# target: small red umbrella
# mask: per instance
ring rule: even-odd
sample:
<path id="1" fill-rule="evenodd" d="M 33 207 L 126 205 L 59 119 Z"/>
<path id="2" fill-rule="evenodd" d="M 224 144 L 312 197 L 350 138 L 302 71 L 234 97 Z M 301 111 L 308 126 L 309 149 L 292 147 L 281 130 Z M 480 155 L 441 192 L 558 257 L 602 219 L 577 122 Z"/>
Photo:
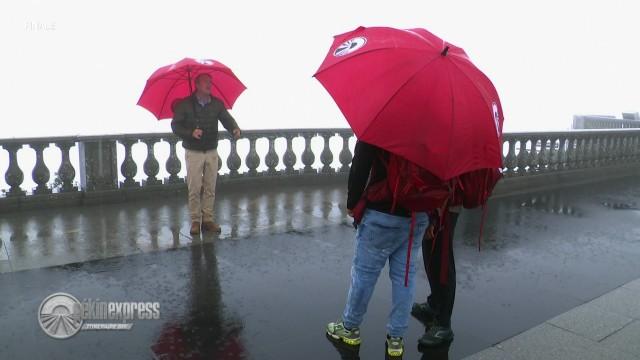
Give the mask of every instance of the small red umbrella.
<path id="1" fill-rule="evenodd" d="M 478 169 L 502 167 L 501 140 L 503 117 L 499 97 L 492 83 L 470 60 L 462 49 L 446 42 L 424 29 L 401 30 L 384 27 L 360 28 L 335 37 L 329 52 L 315 76 L 331 95 L 343 113 L 358 138 L 410 160 L 444 180 Z"/>
<path id="2" fill-rule="evenodd" d="M 194 80 L 199 74 L 208 74 L 212 80 L 212 95 L 220 99 L 227 109 L 231 109 L 237 98 L 246 88 L 229 68 L 216 60 L 185 58 L 177 63 L 165 66 L 155 71 L 147 81 L 145 88 L 137 104 L 152 112 L 158 120 L 173 117 L 173 106 L 175 101 L 190 96 L 195 89 Z"/>

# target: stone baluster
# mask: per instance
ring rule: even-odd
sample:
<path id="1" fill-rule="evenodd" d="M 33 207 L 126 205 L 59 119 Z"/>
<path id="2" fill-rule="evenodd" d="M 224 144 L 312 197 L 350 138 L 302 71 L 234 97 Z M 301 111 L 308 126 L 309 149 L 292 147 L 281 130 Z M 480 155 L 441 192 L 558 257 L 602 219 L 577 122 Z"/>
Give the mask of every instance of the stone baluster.
<path id="1" fill-rule="evenodd" d="M 312 150 L 311 145 L 311 140 L 315 135 L 312 133 L 303 133 L 303 137 L 305 141 L 305 148 L 302 154 L 301 159 L 304 166 L 303 172 L 308 173 L 313 173 L 318 172 L 312 167 L 315 161 L 315 155 Z"/>
<path id="2" fill-rule="evenodd" d="M 167 172 L 169 173 L 169 177 L 165 179 L 165 183 L 171 184 L 175 184 L 184 183 L 184 179 L 181 179 L 178 175 L 182 168 L 182 164 L 180 160 L 177 155 L 176 145 L 179 139 L 174 137 L 169 137 L 165 139 L 169 144 L 170 148 L 169 156 L 165 164 Z"/>
<path id="3" fill-rule="evenodd" d="M 603 136 L 597 136 L 594 140 L 595 145 L 594 146 L 594 155 L 593 160 L 594 158 L 593 166 L 596 167 L 600 166 L 600 165 L 605 163 L 606 155 L 605 150 L 606 152 L 605 143 L 605 137 Z"/>
<path id="4" fill-rule="evenodd" d="M 624 163 L 625 159 L 624 147 L 625 147 L 626 136 L 623 134 L 617 134 L 619 135 L 615 136 L 614 145 L 615 159 L 616 163 Z"/>
<path id="5" fill-rule="evenodd" d="M 515 148 L 516 140 L 513 138 L 508 138 L 507 143 L 508 141 L 508 150 L 507 154 L 504 159 L 503 163 L 506 169 L 504 173 L 506 177 L 507 176 L 513 176 L 515 173 L 515 167 L 517 167 L 517 158 L 515 152 Z"/>
<path id="6" fill-rule="evenodd" d="M 622 155 L 620 150 L 621 146 L 621 142 L 623 138 L 622 134 L 612 135 L 612 141 L 613 139 L 611 153 L 612 151 L 612 159 L 611 163 L 613 164 L 617 164 L 622 162 Z"/>
<path id="7" fill-rule="evenodd" d="M 577 168 L 578 164 L 577 151 L 579 149 L 577 149 L 579 142 L 576 136 L 571 134 L 568 137 L 567 160 L 569 164 L 570 168 Z"/>
<path id="8" fill-rule="evenodd" d="M 20 187 L 24 180 L 24 175 L 21 169 L 17 160 L 17 156 L 18 150 L 22 148 L 23 144 L 12 143 L 2 145 L 4 149 L 8 151 L 9 155 L 9 165 L 7 170 L 5 174 L 5 181 L 10 187 L 9 191 L 7 192 L 7 196 L 11 197 L 14 196 L 25 196 L 25 191 Z"/>
<path id="9" fill-rule="evenodd" d="M 49 146 L 49 144 L 44 142 L 37 142 L 35 143 L 30 143 L 29 146 L 36 151 L 36 162 L 34 168 L 32 172 L 32 179 L 37 185 L 33 192 L 35 194 L 50 194 L 52 191 L 47 184 L 50 178 L 50 172 L 43 158 L 43 150 Z"/>
<path id="10" fill-rule="evenodd" d="M 330 174 L 335 172 L 331 167 L 334 157 L 332 152 L 330 148 L 330 139 L 332 138 L 333 134 L 326 133 L 321 136 L 324 138 L 324 147 L 322 152 L 320 156 L 320 159 L 323 165 L 321 172 L 325 174 Z"/>
<path id="11" fill-rule="evenodd" d="M 540 139 L 540 151 L 538 156 L 539 172 L 546 172 L 551 170 L 551 161 L 553 154 L 554 150 L 552 149 L 553 145 L 549 143 L 549 138 L 543 136 Z"/>
<path id="12" fill-rule="evenodd" d="M 605 166 L 610 163 L 612 154 L 611 150 L 612 146 L 612 137 L 605 135 L 601 135 L 597 137 L 599 137 L 600 141 L 599 145 L 599 149 L 598 166 Z"/>
<path id="13" fill-rule="evenodd" d="M 628 162 L 632 160 L 632 153 L 631 153 L 633 141 L 633 135 L 626 135 L 624 138 L 623 149 L 621 150 L 623 153 L 623 157 L 625 160 L 625 162 Z"/>
<path id="14" fill-rule="evenodd" d="M 239 176 L 239 172 L 238 171 L 241 165 L 241 159 L 237 151 L 237 139 L 230 139 L 230 153 L 227 159 L 227 166 L 230 171 L 229 175 L 232 177 Z"/>
<path id="15" fill-rule="evenodd" d="M 339 172 L 349 172 L 351 162 L 353 157 L 351 152 L 349 148 L 349 140 L 351 135 L 344 134 L 340 134 L 343 140 L 343 144 L 342 149 L 339 155 L 339 159 L 341 166 Z"/>
<path id="16" fill-rule="evenodd" d="M 624 148 L 626 141 L 626 136 L 622 134 L 621 134 L 617 136 L 616 135 L 614 144 L 615 162 L 620 164 L 625 162 L 625 155 Z"/>
<path id="17" fill-rule="evenodd" d="M 625 135 L 621 138 L 620 143 L 619 151 L 620 153 L 620 162 L 623 163 L 627 163 L 629 160 L 629 146 L 630 136 L 626 135 Z"/>
<path id="18" fill-rule="evenodd" d="M 599 137 L 603 140 L 600 146 L 600 166 L 604 166 L 608 165 L 612 163 L 614 154 L 613 151 L 613 144 L 614 138 L 610 135 L 603 135 Z"/>
<path id="19" fill-rule="evenodd" d="M 265 163 L 268 168 L 267 173 L 270 175 L 275 175 L 277 172 L 276 168 L 280 162 L 279 157 L 275 149 L 275 142 L 276 136 L 268 136 L 269 146 L 268 151 L 265 157 Z"/>
<path id="20" fill-rule="evenodd" d="M 540 146 L 538 151 L 537 145 L 536 148 L 537 153 L 536 155 L 534 164 L 536 165 L 536 171 L 540 173 L 545 172 L 547 164 L 548 164 L 547 159 L 548 152 L 547 149 L 547 143 L 545 137 L 537 137 L 536 144 L 539 142 Z"/>
<path id="21" fill-rule="evenodd" d="M 553 152 L 554 156 L 552 157 L 553 161 L 552 162 L 552 170 L 564 170 L 566 167 L 566 154 L 567 138 L 564 136 L 559 136 L 552 139 L 552 144 Z"/>
<path id="22" fill-rule="evenodd" d="M 587 139 L 580 135 L 577 138 L 577 142 L 578 146 L 577 151 L 579 162 L 579 168 L 587 168 L 588 166 L 588 161 L 587 157 L 588 153 L 588 143 Z"/>
<path id="23" fill-rule="evenodd" d="M 532 172 L 532 168 L 527 169 L 527 167 L 530 163 L 529 162 L 530 154 L 527 148 L 527 144 L 529 140 L 523 137 L 518 138 L 519 146 L 519 152 L 517 158 L 518 170 L 518 174 L 522 176 L 528 174 L 526 173 Z M 533 144 L 532 142 L 532 146 L 536 146 Z"/>
<path id="24" fill-rule="evenodd" d="M 527 143 L 530 143 L 530 147 L 525 154 L 525 166 L 528 166 L 527 174 L 533 174 L 537 172 L 537 140 L 533 137 L 528 139 Z"/>
<path id="25" fill-rule="evenodd" d="M 587 138 L 582 135 L 578 138 L 578 139 L 580 146 L 579 154 L 580 162 L 580 168 L 588 168 L 589 166 L 589 142 Z"/>
<path id="26" fill-rule="evenodd" d="M 585 156 L 586 166 L 591 169 L 594 165 L 596 150 L 595 148 L 597 145 L 595 138 L 585 138 L 586 146 L 585 152 Z"/>
<path id="27" fill-rule="evenodd" d="M 575 148 L 577 143 L 575 137 L 571 135 L 567 137 L 566 161 L 566 169 L 573 169 L 577 168 L 576 148 Z"/>
<path id="28" fill-rule="evenodd" d="M 258 174 L 257 169 L 260 164 L 260 157 L 256 150 L 256 146 L 257 136 L 249 136 L 250 149 L 246 157 L 246 164 L 249 170 L 248 174 L 252 176 L 256 176 Z"/>
<path id="29" fill-rule="evenodd" d="M 159 163 L 155 157 L 154 152 L 154 145 L 159 140 L 150 138 L 148 139 L 143 139 L 143 141 L 147 146 L 147 157 L 143 165 L 144 172 L 148 176 L 145 182 L 145 186 L 149 186 L 158 185 L 162 184 L 162 180 L 156 179 L 159 172 Z"/>
<path id="30" fill-rule="evenodd" d="M 587 167 L 586 152 L 587 144 L 586 139 L 580 136 L 576 136 L 576 164 L 577 164 L 576 168 L 583 168 Z"/>
<path id="31" fill-rule="evenodd" d="M 613 163 L 617 164 L 622 163 L 623 160 L 621 151 L 620 151 L 622 146 L 623 136 L 622 134 L 618 134 L 613 136 L 612 135 L 613 140 L 612 149 L 613 159 L 612 163 Z"/>
<path id="32" fill-rule="evenodd" d="M 73 166 L 70 161 L 70 148 L 74 146 L 76 142 L 70 141 L 59 141 L 55 143 L 57 147 L 61 150 L 61 163 L 57 171 L 57 175 L 61 182 L 59 190 L 61 192 L 69 192 L 78 191 L 77 187 L 72 184 L 75 178 L 76 172 Z"/>
<path id="33" fill-rule="evenodd" d="M 628 137 L 628 146 L 627 148 L 628 158 L 627 158 L 629 162 L 632 162 L 636 160 L 635 153 L 636 148 L 635 147 L 636 140 L 639 136 L 632 135 Z"/>
<path id="34" fill-rule="evenodd" d="M 285 171 L 287 174 L 291 174 L 295 171 L 294 167 L 297 161 L 297 157 L 294 151 L 293 152 L 293 147 L 292 143 L 294 135 L 286 135 L 287 147 L 283 157 L 283 162 L 285 166 Z"/>
<path id="35" fill-rule="evenodd" d="M 619 136 L 611 135 L 606 137 L 606 148 L 605 152 L 606 154 L 606 158 L 605 165 L 609 165 L 613 164 L 618 161 L 617 154 L 617 142 L 619 138 Z"/>
<path id="36" fill-rule="evenodd" d="M 125 154 L 124 159 L 122 163 L 120 168 L 121 172 L 125 179 L 123 182 L 120 182 L 120 186 L 123 188 L 139 187 L 141 185 L 133 179 L 137 173 L 137 165 L 133 159 L 132 154 L 132 146 L 139 141 L 136 139 L 124 139 L 119 141 L 124 146 Z"/>
<path id="37" fill-rule="evenodd" d="M 558 137 L 551 137 L 547 139 L 549 143 L 547 151 L 550 153 L 547 158 L 548 162 L 547 171 L 554 171 L 558 169 L 561 159 L 559 158 L 560 154 L 560 141 Z"/>

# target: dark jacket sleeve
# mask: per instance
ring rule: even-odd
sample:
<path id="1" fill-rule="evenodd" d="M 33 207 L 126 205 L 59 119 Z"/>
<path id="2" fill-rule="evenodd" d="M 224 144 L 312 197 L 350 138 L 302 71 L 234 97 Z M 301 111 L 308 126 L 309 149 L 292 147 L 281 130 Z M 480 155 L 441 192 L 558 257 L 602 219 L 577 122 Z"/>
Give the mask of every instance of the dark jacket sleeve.
<path id="1" fill-rule="evenodd" d="M 177 105 L 174 112 L 174 116 L 171 123 L 171 127 L 174 134 L 175 134 L 184 140 L 192 139 L 192 134 L 194 129 L 192 129 L 186 125 L 186 116 L 187 118 L 186 109 L 187 104 L 183 101 Z"/>
<path id="2" fill-rule="evenodd" d="M 238 126 L 235 120 L 231 115 L 224 107 L 224 104 L 219 114 L 219 119 L 222 124 L 227 131 L 232 132 L 233 130 L 238 128 Z"/>
<path id="3" fill-rule="evenodd" d="M 354 153 L 348 180 L 348 188 L 347 209 L 354 209 L 364 192 L 369 178 L 376 152 L 376 147 L 358 140 L 355 146 Z"/>

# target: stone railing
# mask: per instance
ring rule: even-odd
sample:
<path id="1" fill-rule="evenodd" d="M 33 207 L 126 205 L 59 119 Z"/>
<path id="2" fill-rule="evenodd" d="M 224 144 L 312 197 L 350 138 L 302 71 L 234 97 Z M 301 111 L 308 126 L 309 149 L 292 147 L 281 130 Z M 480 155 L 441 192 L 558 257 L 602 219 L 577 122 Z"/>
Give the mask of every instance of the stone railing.
<path id="1" fill-rule="evenodd" d="M 54 198 L 71 198 L 73 203 L 84 203 L 87 198 L 95 197 L 100 198 L 105 194 L 142 193 L 146 190 L 184 189 L 184 180 L 179 174 L 184 167 L 177 153 L 178 138 L 170 133 L 157 134 L 141 134 L 0 140 L 0 146 L 8 155 L 8 166 L 3 174 L 8 188 L 0 198 L 0 211 L 22 207 L 23 203 L 39 203 L 31 199 L 50 200 Z M 233 140 L 225 133 L 221 133 L 221 140 L 227 140 L 230 148 L 228 155 L 219 158 L 219 170 L 225 163 L 228 171 L 218 177 L 221 183 L 253 181 L 264 179 L 288 179 L 300 176 L 310 178 L 343 176 L 348 173 L 352 156 L 349 143 L 354 134 L 348 129 L 287 129 L 274 130 L 244 131 L 242 140 Z M 507 133 L 503 135 L 503 173 L 507 179 L 547 174 L 571 174 L 576 171 L 634 164 L 640 166 L 640 130 L 580 130 L 582 131 Z M 30 192 L 24 186 L 25 170 L 18 160 L 18 149 L 30 147 L 35 153 L 35 164 L 30 174 L 35 186 Z M 52 145 L 59 150 L 61 159 L 53 187 L 51 181 L 51 170 L 45 163 L 43 152 Z M 169 156 L 163 166 L 169 176 L 159 179 L 161 165 L 154 153 L 155 144 L 165 141 L 169 146 Z M 140 170 L 132 155 L 132 147 L 139 142 L 146 147 L 146 157 Z M 305 141 L 299 164 L 292 142 L 297 138 Z M 242 159 L 237 148 L 238 142 L 248 140 L 248 153 Z M 70 148 L 77 146 L 79 167 L 75 169 L 70 158 Z M 256 142 L 261 139 L 268 144 L 268 151 L 261 155 L 256 151 Z M 312 139 L 318 137 L 324 144 L 319 154 L 311 148 Z M 274 148 L 277 140 L 286 144 L 281 157 Z M 124 148 L 123 161 L 118 161 L 117 152 L 118 143 Z M 330 140 L 335 137 L 334 144 L 341 143 L 340 149 L 331 149 Z M 136 180 L 141 169 L 144 174 L 142 181 Z M 246 171 L 240 172 L 242 166 L 246 166 Z"/>
<path id="2" fill-rule="evenodd" d="M 504 167 L 503 172 L 506 177 L 529 175 L 580 169 L 595 168 L 640 162 L 640 130 L 582 130 L 582 131 L 523 133 L 508 133 L 503 135 L 503 149 L 508 149 L 503 158 Z"/>
<path id="3" fill-rule="evenodd" d="M 41 195 L 54 196 L 67 193 L 93 193 L 123 190 L 142 189 L 184 184 L 184 179 L 178 175 L 184 167 L 177 153 L 177 146 L 181 140 L 172 133 L 96 136 L 11 139 L 0 140 L 0 147 L 8 153 L 8 166 L 3 175 L 8 187 L 1 198 L 16 199 Z M 232 140 L 227 133 L 220 132 L 220 141 L 229 140 L 230 153 L 225 157 L 219 156 L 219 170 L 225 163 L 229 171 L 218 178 L 221 183 L 242 180 L 288 177 L 295 175 L 332 175 L 348 173 L 352 157 L 348 141 L 354 136 L 349 129 L 285 129 L 272 130 L 244 131 L 241 140 Z M 31 175 L 35 188 L 30 192 L 24 188 L 25 173 L 18 159 L 18 151 L 27 147 L 33 150 L 36 159 Z M 43 151 L 52 145 L 60 151 L 61 161 L 56 173 L 55 186 L 51 184 L 53 170 L 48 167 L 44 159 Z M 132 155 L 132 147 L 139 143 L 146 145 L 146 157 L 140 170 Z M 155 145 L 165 141 L 169 146 L 169 155 L 165 164 L 160 164 L 154 153 Z M 296 137 L 304 140 L 304 148 L 300 156 L 302 168 L 295 168 L 299 158 L 294 150 L 293 141 Z M 243 160 L 238 153 L 237 143 L 248 139 L 248 153 Z M 325 142 L 322 150 L 318 155 L 312 150 L 311 143 L 316 136 Z M 256 150 L 256 141 L 266 139 L 268 150 L 262 158 Z M 77 146 L 79 167 L 75 168 L 70 160 L 70 148 Z M 335 155 L 330 146 L 330 140 L 335 136 L 343 146 Z M 280 157 L 276 151 L 275 142 L 279 139 L 284 139 L 286 150 Z M 124 158 L 119 162 L 117 156 L 118 143 L 124 147 Z M 163 179 L 158 178 L 161 165 L 170 176 Z M 135 180 L 141 170 L 146 174 L 142 181 Z M 318 156 L 321 164 L 319 168 L 313 167 Z M 337 168 L 332 167 L 335 158 L 341 163 Z M 243 164 L 248 169 L 244 173 L 239 171 Z M 262 163 L 267 167 L 259 171 Z M 79 173 L 79 182 L 74 180 Z"/>

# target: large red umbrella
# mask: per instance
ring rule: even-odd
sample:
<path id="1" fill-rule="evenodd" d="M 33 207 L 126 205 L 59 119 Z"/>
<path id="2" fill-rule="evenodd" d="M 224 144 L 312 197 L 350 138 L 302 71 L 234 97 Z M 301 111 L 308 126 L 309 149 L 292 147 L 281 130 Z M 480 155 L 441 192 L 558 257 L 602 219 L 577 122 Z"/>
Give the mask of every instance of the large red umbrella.
<path id="1" fill-rule="evenodd" d="M 201 74 L 209 74 L 212 80 L 212 95 L 220 99 L 227 109 L 231 108 L 239 96 L 246 88 L 229 68 L 216 60 L 186 58 L 176 63 L 162 67 L 155 71 L 147 81 L 145 88 L 137 104 L 152 112 L 159 120 L 173 117 L 173 106 L 175 101 L 191 95 L 195 88 L 194 79 Z"/>
<path id="2" fill-rule="evenodd" d="M 503 117 L 499 97 L 492 83 L 470 60 L 462 49 L 446 42 L 424 29 L 401 30 L 385 27 L 359 28 L 353 31 L 336 36 L 328 54 L 315 75 L 334 99 L 359 139 L 385 149 L 415 163 L 444 180 L 478 169 L 502 167 L 501 140 Z"/>

